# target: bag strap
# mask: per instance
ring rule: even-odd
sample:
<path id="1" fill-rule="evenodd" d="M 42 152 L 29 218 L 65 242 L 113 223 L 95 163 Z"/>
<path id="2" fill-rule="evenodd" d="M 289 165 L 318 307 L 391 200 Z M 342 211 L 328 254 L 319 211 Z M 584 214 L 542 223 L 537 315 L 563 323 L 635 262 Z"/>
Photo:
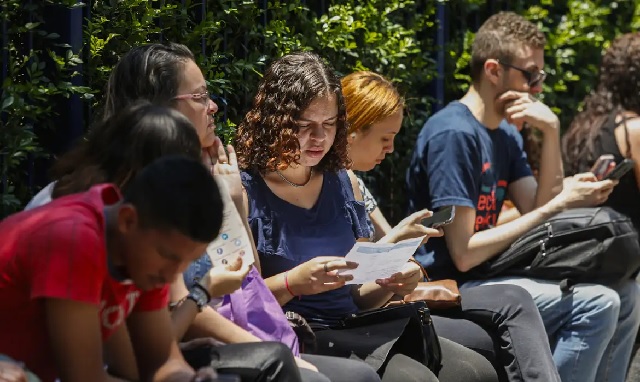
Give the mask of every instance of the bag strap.
<path id="1" fill-rule="evenodd" d="M 429 282 L 431 281 L 426 270 L 419 261 L 418 261 L 414 258 L 412 257 L 408 260 L 418 265 L 419 266 L 422 273 L 427 282 Z"/>
<path id="2" fill-rule="evenodd" d="M 611 235 L 611 230 L 606 226 L 600 226 L 596 227 L 590 227 L 578 229 L 571 230 L 550 236 L 547 241 L 548 245 L 553 246 L 564 243 L 563 242 L 567 237 L 571 238 L 571 242 L 581 241 L 585 241 L 591 239 L 596 239 L 601 240 L 605 239 Z"/>

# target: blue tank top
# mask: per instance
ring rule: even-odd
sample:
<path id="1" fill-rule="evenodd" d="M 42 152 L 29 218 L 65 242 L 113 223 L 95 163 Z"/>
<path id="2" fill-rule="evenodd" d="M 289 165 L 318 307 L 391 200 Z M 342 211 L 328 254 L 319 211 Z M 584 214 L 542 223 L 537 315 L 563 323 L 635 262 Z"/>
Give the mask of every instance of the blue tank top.
<path id="1" fill-rule="evenodd" d="M 281 199 L 272 192 L 261 176 L 247 172 L 242 173 L 242 181 L 249 198 L 249 222 L 260 258 L 263 277 L 267 278 L 291 269 L 300 264 L 319 256 L 345 256 L 355 243 L 357 239 L 370 236 L 364 203 L 356 200 L 354 196 L 351 182 L 346 171 L 342 170 L 337 173 L 325 172 L 321 192 L 315 205 L 310 209 L 301 208 Z M 358 310 L 351 295 L 351 286 L 345 286 L 338 289 L 318 294 L 293 299 L 284 306 L 283 310 L 297 312 L 310 321 L 334 322 Z"/>

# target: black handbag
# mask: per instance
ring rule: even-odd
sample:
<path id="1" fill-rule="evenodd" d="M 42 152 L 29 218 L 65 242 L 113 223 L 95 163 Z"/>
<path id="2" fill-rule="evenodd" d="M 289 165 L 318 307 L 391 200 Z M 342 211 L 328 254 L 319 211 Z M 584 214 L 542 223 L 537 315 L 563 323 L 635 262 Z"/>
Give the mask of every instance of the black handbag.
<path id="1" fill-rule="evenodd" d="M 407 349 L 414 348 L 417 353 L 409 352 L 417 355 L 406 354 L 427 366 L 432 371 L 437 375 L 441 367 L 442 354 L 438 338 L 433 325 L 429 309 L 424 301 L 417 301 L 395 306 L 390 306 L 354 314 L 342 320 L 341 325 L 345 328 L 359 327 L 401 319 L 409 319 L 406 331 L 396 344 L 397 348 Z"/>
<path id="2" fill-rule="evenodd" d="M 433 373 L 437 375 L 441 367 L 442 356 L 439 342 L 431 318 L 429 310 L 424 301 L 419 301 L 396 306 L 391 306 L 362 312 L 350 315 L 341 320 L 338 324 L 325 325 L 312 321 L 308 323 L 314 331 L 316 336 L 316 354 L 337 356 L 349 358 L 356 357 L 365 361 L 382 375 L 391 354 L 397 353 L 403 354 L 427 366 Z"/>
<path id="3" fill-rule="evenodd" d="M 199 345 L 182 350 L 183 357 L 191 367 L 197 370 L 203 367 L 212 367 L 221 375 L 233 375 L 241 382 L 303 382 L 300 373 L 291 350 L 284 344 L 277 342 L 257 342 L 255 343 L 242 343 L 217 346 L 208 344 Z"/>

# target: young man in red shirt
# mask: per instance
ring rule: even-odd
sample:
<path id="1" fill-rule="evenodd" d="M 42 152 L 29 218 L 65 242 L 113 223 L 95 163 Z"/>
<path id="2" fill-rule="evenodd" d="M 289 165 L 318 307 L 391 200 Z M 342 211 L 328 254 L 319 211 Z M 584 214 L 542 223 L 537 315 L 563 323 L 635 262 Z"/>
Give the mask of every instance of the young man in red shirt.
<path id="1" fill-rule="evenodd" d="M 195 373 L 184 361 L 172 334 L 170 317 L 167 308 L 168 283 L 172 282 L 193 261 L 200 257 L 209 243 L 218 235 L 222 219 L 222 200 L 214 180 L 202 164 L 191 159 L 173 156 L 157 160 L 140 172 L 128 185 L 123 198 L 115 186 L 107 184 L 97 185 L 86 192 L 62 197 L 42 207 L 10 216 L 0 223 L 0 352 L 20 362 L 46 382 L 59 378 L 63 381 L 112 381 L 118 379 L 108 375 L 104 368 L 102 344 L 121 325 L 126 325 L 134 348 L 140 379 L 144 381 L 197 381 L 208 372 Z"/>

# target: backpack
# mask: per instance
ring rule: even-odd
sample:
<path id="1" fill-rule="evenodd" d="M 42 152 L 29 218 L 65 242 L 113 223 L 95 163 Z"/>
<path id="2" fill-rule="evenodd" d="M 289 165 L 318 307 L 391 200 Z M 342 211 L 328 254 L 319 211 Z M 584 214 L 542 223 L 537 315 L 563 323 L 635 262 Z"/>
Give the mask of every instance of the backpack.
<path id="1" fill-rule="evenodd" d="M 562 290 L 570 290 L 574 283 L 595 283 L 614 286 L 621 281 L 635 277 L 640 269 L 640 245 L 638 241 L 638 234 L 628 217 L 608 207 L 570 209 L 560 213 L 529 231 L 511 245 L 506 251 L 492 259 L 470 270 L 472 277 L 483 279 L 509 275 L 561 281 Z"/>

